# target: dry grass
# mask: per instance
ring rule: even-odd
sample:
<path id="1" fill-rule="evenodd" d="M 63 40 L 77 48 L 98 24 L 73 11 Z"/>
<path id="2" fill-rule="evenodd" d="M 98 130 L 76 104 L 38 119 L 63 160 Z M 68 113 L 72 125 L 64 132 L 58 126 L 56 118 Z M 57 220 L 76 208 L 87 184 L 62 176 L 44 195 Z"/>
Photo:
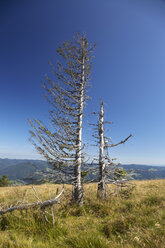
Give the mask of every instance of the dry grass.
<path id="1" fill-rule="evenodd" d="M 165 180 L 156 180 L 152 181 L 135 181 L 136 186 L 129 198 L 125 191 L 117 196 L 109 195 L 108 199 L 102 202 L 96 198 L 96 194 L 97 184 L 84 185 L 84 207 L 78 207 L 70 203 L 71 195 L 71 186 L 65 185 L 65 193 L 61 199 L 61 203 L 54 206 L 55 222 L 54 227 L 51 223 L 46 223 L 40 211 L 36 210 L 30 210 L 21 212 L 17 211 L 12 214 L 8 214 L 0 217 L 0 248 L 37 248 L 41 247 L 52 248 L 59 248 L 63 247 L 70 248 L 109 248 L 107 247 L 120 248 L 142 247 L 151 248 L 165 248 Z M 15 204 L 19 201 L 30 202 L 36 201 L 33 190 L 30 186 L 22 186 L 16 187 L 0 188 L 0 205 L 8 205 Z M 62 185 L 47 185 L 35 186 L 41 201 L 50 197 L 54 197 L 58 188 L 60 192 Z M 109 192 L 113 191 L 112 186 L 109 186 Z"/>

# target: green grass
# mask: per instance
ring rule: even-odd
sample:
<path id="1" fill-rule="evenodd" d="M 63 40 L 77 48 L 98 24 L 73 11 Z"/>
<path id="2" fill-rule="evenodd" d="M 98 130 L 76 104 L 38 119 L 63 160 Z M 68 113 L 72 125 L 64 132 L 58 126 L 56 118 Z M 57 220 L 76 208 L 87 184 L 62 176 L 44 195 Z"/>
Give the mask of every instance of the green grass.
<path id="1" fill-rule="evenodd" d="M 134 247 L 141 248 L 165 248 L 165 239 L 165 180 L 156 180 L 152 181 L 139 181 L 135 182 L 136 186 L 130 196 L 127 192 L 123 192 L 115 196 L 110 194 L 105 202 L 96 198 L 96 194 L 97 184 L 84 185 L 84 207 L 78 207 L 70 202 L 71 198 L 71 186 L 66 186 L 65 194 L 61 198 L 60 203 L 54 206 L 55 223 L 53 226 L 51 216 L 48 216 L 50 223 L 46 222 L 41 212 L 36 209 L 25 211 L 16 211 L 13 213 L 0 216 L 0 248 L 74 248 L 129 248 Z M 30 186 L 21 186 L 17 187 L 0 188 L 0 206 L 15 204 L 21 204 L 17 201 L 31 202 L 36 201 L 34 194 Z M 43 185 L 35 187 L 41 200 L 49 198 L 49 194 L 52 197 L 56 194 L 57 186 L 61 191 L 62 185 Z M 109 192 L 114 190 L 109 186 Z"/>

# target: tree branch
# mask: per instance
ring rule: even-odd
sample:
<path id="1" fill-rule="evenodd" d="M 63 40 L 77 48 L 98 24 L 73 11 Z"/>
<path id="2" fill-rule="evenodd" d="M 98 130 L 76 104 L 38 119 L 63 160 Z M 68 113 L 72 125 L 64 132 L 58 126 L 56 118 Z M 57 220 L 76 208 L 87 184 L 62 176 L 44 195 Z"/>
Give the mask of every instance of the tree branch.
<path id="1" fill-rule="evenodd" d="M 110 144 L 108 145 L 107 143 L 106 147 L 113 147 L 117 146 L 121 144 L 124 144 L 130 137 L 134 137 L 133 136 L 131 133 L 127 138 L 123 140 L 118 143 L 114 144 Z"/>
<path id="2" fill-rule="evenodd" d="M 0 210 L 0 214 L 2 215 L 8 213 L 8 212 L 12 212 L 16 210 L 22 210 L 31 208 L 40 207 L 42 209 L 43 209 L 48 206 L 52 206 L 53 204 L 57 203 L 57 202 L 59 198 L 64 192 L 64 186 L 60 194 L 58 195 L 53 199 L 47 200 L 42 202 L 42 201 L 28 204 L 24 204 L 16 206 L 13 206 L 9 208 L 2 210 Z"/>

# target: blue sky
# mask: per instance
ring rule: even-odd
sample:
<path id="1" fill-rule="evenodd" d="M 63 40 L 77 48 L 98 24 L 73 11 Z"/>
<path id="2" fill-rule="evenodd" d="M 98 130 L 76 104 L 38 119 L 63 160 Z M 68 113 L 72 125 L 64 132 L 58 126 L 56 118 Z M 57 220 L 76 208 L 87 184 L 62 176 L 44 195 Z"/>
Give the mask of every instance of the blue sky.
<path id="1" fill-rule="evenodd" d="M 48 104 L 44 98 L 41 83 L 45 75 L 51 71 L 48 63 L 50 59 L 55 66 L 57 61 L 56 50 L 63 41 L 70 39 L 77 31 L 86 33 L 90 43 L 97 43 L 91 77 L 92 87 L 88 93 L 92 98 L 84 111 L 89 119 L 90 112 L 99 110 L 99 96 L 105 101 L 106 119 L 115 122 L 110 128 L 109 134 L 115 143 L 132 133 L 134 136 L 127 143 L 110 151 L 111 157 L 116 157 L 123 163 L 160 164 L 165 165 L 165 61 L 165 1 L 161 0 L 63 0 L 35 0 L 23 1 L 1 0 L 0 5 L 0 157 L 17 158 L 40 158 L 29 141 L 29 126 L 26 119 L 35 117 L 46 122 L 48 118 Z M 90 135 L 91 131 L 84 121 L 83 140 L 90 143 Z M 94 154 L 94 148 L 89 148 L 89 153 Z"/>

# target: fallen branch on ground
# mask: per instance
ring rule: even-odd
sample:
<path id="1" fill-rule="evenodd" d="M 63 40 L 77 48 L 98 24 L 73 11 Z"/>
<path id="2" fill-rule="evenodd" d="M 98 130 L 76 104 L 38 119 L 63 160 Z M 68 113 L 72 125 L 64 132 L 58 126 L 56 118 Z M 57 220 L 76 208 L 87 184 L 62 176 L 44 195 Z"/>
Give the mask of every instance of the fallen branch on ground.
<path id="1" fill-rule="evenodd" d="M 0 214 L 2 215 L 8 213 L 8 212 L 12 212 L 16 210 L 25 210 L 31 208 L 40 207 L 41 209 L 45 209 L 45 207 L 49 206 L 53 206 L 53 204 L 57 203 L 59 198 L 64 192 L 64 186 L 60 194 L 57 195 L 54 199 L 50 199 L 42 202 L 43 201 L 40 201 L 28 204 L 22 204 L 17 206 L 13 206 L 3 210 L 0 210 Z"/>

